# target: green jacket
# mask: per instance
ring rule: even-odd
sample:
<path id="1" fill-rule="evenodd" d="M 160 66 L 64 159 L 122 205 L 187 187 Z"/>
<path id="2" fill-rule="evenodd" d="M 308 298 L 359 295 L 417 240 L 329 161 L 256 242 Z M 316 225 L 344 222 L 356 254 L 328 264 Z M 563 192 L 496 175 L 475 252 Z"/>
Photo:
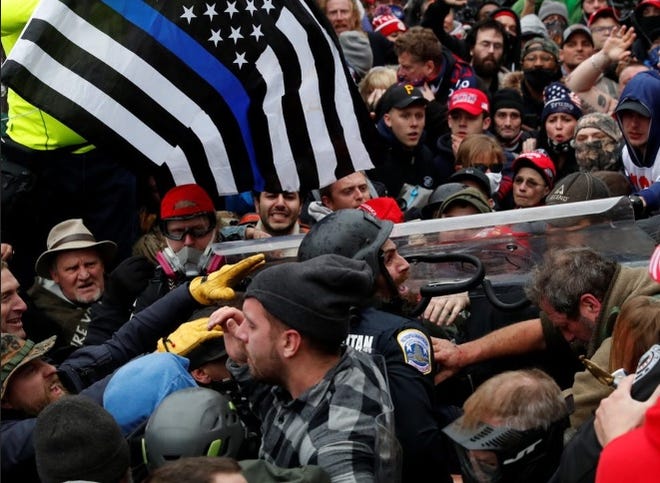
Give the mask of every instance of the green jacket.
<path id="1" fill-rule="evenodd" d="M 582 19 L 582 15 L 581 0 L 564 0 L 567 7 L 569 16 L 569 25 L 580 23 Z M 522 11 L 525 1 L 526 0 L 517 0 L 511 8 L 519 15 Z M 537 15 L 543 0 L 535 0 L 535 11 Z"/>

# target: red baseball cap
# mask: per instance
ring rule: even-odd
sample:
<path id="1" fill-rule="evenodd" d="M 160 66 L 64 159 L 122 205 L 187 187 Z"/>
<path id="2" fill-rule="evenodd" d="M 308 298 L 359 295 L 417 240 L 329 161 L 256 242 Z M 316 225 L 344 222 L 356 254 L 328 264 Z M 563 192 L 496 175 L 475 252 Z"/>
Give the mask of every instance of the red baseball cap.
<path id="1" fill-rule="evenodd" d="M 377 197 L 364 202 L 358 208 L 361 210 L 366 212 L 379 219 L 392 221 L 394 223 L 400 223 L 404 221 L 404 215 L 395 199 L 390 197 Z"/>
<path id="2" fill-rule="evenodd" d="M 472 115 L 476 116 L 483 112 L 488 116 L 490 111 L 488 98 L 481 90 L 474 88 L 462 88 L 453 92 L 449 99 L 448 106 L 448 111 L 450 112 L 456 109 L 460 109 L 465 111 Z"/>
<path id="3" fill-rule="evenodd" d="M 602 7 L 591 14 L 588 20 L 587 26 L 588 24 L 589 28 L 597 19 L 602 18 L 614 18 L 618 23 L 619 16 L 618 12 L 617 12 L 611 7 Z"/>
<path id="4" fill-rule="evenodd" d="M 647 6 L 654 6 L 658 8 L 660 8 L 660 0 L 644 0 L 639 3 L 635 9 L 635 12 L 641 12 Z"/>
<path id="5" fill-rule="evenodd" d="M 553 189 L 556 176 L 556 169 L 553 161 L 548 155 L 541 151 L 537 150 L 519 155 L 514 161 L 512 167 L 514 174 L 522 167 L 529 167 L 539 172 L 546 182 L 547 186 L 551 189 Z"/>
<path id="6" fill-rule="evenodd" d="M 172 219 L 190 218 L 198 215 L 209 214 L 215 214 L 215 208 L 211 199 L 205 190 L 200 186 L 196 184 L 186 184 L 172 188 L 166 193 L 161 202 L 160 213 L 161 220 Z"/>

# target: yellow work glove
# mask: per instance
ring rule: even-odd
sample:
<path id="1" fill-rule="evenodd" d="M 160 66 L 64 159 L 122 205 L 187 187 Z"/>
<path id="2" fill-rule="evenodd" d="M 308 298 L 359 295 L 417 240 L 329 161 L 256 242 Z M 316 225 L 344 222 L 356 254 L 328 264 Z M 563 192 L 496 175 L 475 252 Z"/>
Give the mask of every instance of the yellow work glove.
<path id="1" fill-rule="evenodd" d="M 223 332 L 220 326 L 215 326 L 210 330 L 207 328 L 209 317 L 204 317 L 181 324 L 177 329 L 166 337 L 161 338 L 157 344 L 157 352 L 170 352 L 178 355 L 185 356 L 205 342 L 214 339 L 223 337 Z"/>
<path id="2" fill-rule="evenodd" d="M 211 305 L 220 300 L 230 300 L 235 297 L 235 293 L 232 287 L 255 269 L 265 264 L 265 256 L 261 253 L 244 259 L 237 263 L 224 265 L 217 271 L 205 276 L 200 276 L 193 279 L 189 286 L 189 291 L 195 300 L 204 305 Z"/>

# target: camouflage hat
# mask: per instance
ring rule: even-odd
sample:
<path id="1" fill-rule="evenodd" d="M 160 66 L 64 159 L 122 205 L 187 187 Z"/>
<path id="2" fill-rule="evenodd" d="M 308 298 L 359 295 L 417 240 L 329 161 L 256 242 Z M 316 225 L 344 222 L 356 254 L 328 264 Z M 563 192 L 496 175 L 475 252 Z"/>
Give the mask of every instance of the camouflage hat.
<path id="1" fill-rule="evenodd" d="M 578 121 L 575 130 L 576 137 L 579 132 L 582 129 L 591 127 L 602 131 L 618 143 L 622 141 L 622 134 L 620 128 L 612 117 L 604 113 L 590 113 L 582 116 Z"/>
<path id="2" fill-rule="evenodd" d="M 3 333 L 1 337 L 1 354 L 2 360 L 1 377 L 2 387 L 0 397 L 4 397 L 5 392 L 10 380 L 11 376 L 22 366 L 33 360 L 41 357 L 49 351 L 54 345 L 56 340 L 56 335 L 38 343 L 28 340 L 22 339 L 13 334 Z"/>
<path id="3" fill-rule="evenodd" d="M 559 62 L 559 47 L 554 41 L 544 37 L 537 37 L 532 38 L 525 43 L 521 53 L 521 60 L 525 58 L 528 53 L 536 51 L 544 51 L 553 55 L 556 61 Z"/>
<path id="4" fill-rule="evenodd" d="M 476 209 L 480 213 L 490 213 L 492 210 L 484 194 L 479 189 L 472 187 L 467 187 L 449 196 L 445 200 L 440 206 L 439 211 L 440 215 L 444 214 L 447 209 L 453 204 L 460 201 L 470 205 Z"/>

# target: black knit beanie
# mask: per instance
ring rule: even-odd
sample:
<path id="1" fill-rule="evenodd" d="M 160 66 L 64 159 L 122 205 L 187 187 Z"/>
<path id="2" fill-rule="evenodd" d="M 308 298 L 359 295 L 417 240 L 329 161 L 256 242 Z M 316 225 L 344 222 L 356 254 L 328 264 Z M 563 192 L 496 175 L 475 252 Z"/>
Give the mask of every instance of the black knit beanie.
<path id="1" fill-rule="evenodd" d="M 47 407 L 38 415 L 34 431 L 34 442 L 38 474 L 43 483 L 56 483 L 74 480 L 92 481 L 102 483 L 115 483 L 125 476 L 130 465 L 128 444 L 123 436 L 119 427 L 111 415 L 101 406 L 85 396 L 65 396 Z"/>
<path id="2" fill-rule="evenodd" d="M 366 261 L 351 259 L 333 254 L 326 254 L 301 262 L 291 262 L 270 267 L 257 274 L 246 290 L 246 298 L 253 297 L 259 301 L 267 311 L 288 326 L 311 338 L 341 343 L 348 335 L 350 307 L 363 305 L 373 293 L 374 276 Z"/>
<path id="3" fill-rule="evenodd" d="M 522 114 L 524 110 L 524 102 L 522 96 L 517 90 L 509 88 L 499 89 L 493 96 L 491 104 L 491 116 L 494 116 L 497 110 L 505 108 L 518 110 Z"/>

